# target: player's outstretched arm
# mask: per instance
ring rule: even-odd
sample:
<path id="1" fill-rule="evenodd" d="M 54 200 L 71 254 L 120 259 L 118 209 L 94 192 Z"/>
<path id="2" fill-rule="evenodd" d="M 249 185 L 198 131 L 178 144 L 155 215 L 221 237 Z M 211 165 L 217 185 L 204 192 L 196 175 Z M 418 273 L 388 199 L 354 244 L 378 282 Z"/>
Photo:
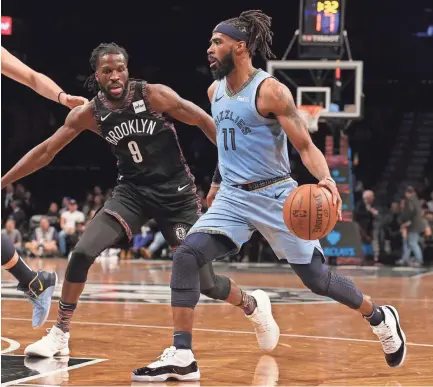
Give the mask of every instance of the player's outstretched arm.
<path id="1" fill-rule="evenodd" d="M 149 101 L 153 108 L 158 111 L 163 112 L 168 114 L 177 120 L 190 125 L 197 125 L 213 143 L 216 144 L 216 127 L 214 121 L 203 109 L 191 102 L 182 98 L 170 88 L 164 85 L 158 84 L 148 84 L 148 95 Z"/>
<path id="2" fill-rule="evenodd" d="M 329 168 L 325 158 L 321 151 L 316 147 L 312 140 L 305 123 L 301 116 L 294 102 L 290 90 L 284 85 L 273 78 L 269 78 L 264 82 L 259 95 L 258 106 L 259 112 L 265 116 L 271 113 L 275 115 L 293 145 L 298 151 L 304 164 L 313 176 L 319 180 L 319 185 L 325 187 L 331 191 L 333 198 L 333 204 L 338 206 L 339 212 L 341 208 L 341 199 L 335 183 L 330 174 Z"/>
<path id="3" fill-rule="evenodd" d="M 26 65 L 4 48 L 2 46 L 1 55 L 1 72 L 6 76 L 18 82 L 27 86 L 46 98 L 62 104 L 70 108 L 71 109 L 77 106 L 82 105 L 88 102 L 87 98 L 67 94 L 52 80 L 43 74 L 35 71 Z"/>
<path id="4" fill-rule="evenodd" d="M 58 152 L 62 149 L 83 131 L 87 128 L 93 128 L 96 124 L 91 121 L 93 119 L 90 103 L 83 106 L 77 107 L 70 112 L 65 121 L 64 125 L 57 130 L 54 134 L 42 143 L 38 145 L 21 158 L 14 167 L 1 178 L 1 185 L 2 190 L 6 186 L 42 168 L 50 163 Z"/>

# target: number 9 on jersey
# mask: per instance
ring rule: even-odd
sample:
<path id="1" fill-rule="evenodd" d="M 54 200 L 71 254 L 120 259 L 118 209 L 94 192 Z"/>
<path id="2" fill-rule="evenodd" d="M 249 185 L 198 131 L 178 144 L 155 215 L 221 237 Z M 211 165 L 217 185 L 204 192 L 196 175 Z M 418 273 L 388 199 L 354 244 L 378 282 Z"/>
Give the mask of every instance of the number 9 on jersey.
<path id="1" fill-rule="evenodd" d="M 128 143 L 128 147 L 131 153 L 133 161 L 136 163 L 140 163 L 143 161 L 143 157 L 142 156 L 139 148 L 137 142 L 133 141 L 131 141 Z"/>

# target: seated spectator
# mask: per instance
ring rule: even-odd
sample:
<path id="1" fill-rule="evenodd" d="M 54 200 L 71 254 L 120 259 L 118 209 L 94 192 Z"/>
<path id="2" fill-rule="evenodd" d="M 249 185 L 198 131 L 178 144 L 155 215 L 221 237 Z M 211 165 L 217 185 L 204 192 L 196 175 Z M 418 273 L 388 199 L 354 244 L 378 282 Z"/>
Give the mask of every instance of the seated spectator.
<path id="1" fill-rule="evenodd" d="M 59 234 L 59 247 L 62 254 L 66 256 L 68 252 L 68 244 L 75 244 L 78 240 L 78 233 L 80 229 L 80 225 L 85 224 L 85 217 L 83 213 L 78 210 L 77 202 L 73 199 L 70 199 L 68 206 L 68 210 L 62 213 L 60 220 L 60 224 L 61 230 Z"/>
<path id="2" fill-rule="evenodd" d="M 56 202 L 52 202 L 49 207 L 47 214 L 47 216 L 59 217 L 59 208 L 57 203 Z"/>
<path id="3" fill-rule="evenodd" d="M 141 234 L 134 235 L 133 242 L 133 246 L 131 250 L 133 254 L 137 257 L 139 251 L 143 252 L 142 248 L 144 248 L 150 244 L 153 240 L 155 235 L 158 230 L 158 227 L 155 221 L 151 218 L 146 224 L 141 227 Z"/>
<path id="4" fill-rule="evenodd" d="M 92 193 L 88 193 L 86 197 L 86 199 L 82 206 L 82 212 L 87 216 L 93 207 L 93 199 L 94 201 L 93 195 Z"/>
<path id="5" fill-rule="evenodd" d="M 60 216 L 61 215 L 68 210 L 69 204 L 69 203 L 71 199 L 70 197 L 64 197 L 62 200 L 62 207 L 59 211 Z"/>
<path id="6" fill-rule="evenodd" d="M 15 223 L 16 228 L 22 231 L 22 227 L 26 224 L 26 219 L 27 219 L 26 215 L 22 209 L 21 210 L 20 202 L 16 200 L 15 200 L 11 202 L 10 206 L 12 210 L 12 211 L 9 217 L 13 219 Z"/>
<path id="7" fill-rule="evenodd" d="M 148 259 L 152 259 L 154 258 L 156 253 L 166 244 L 166 241 L 161 231 L 158 231 L 155 235 L 155 236 L 152 242 L 149 246 L 148 248 L 144 247 L 143 246 L 140 250 L 144 258 Z"/>
<path id="8" fill-rule="evenodd" d="M 53 201 L 50 205 L 46 215 L 49 219 L 51 225 L 54 226 L 57 231 L 60 231 L 60 218 L 59 207 L 57 203 Z"/>
<path id="9" fill-rule="evenodd" d="M 40 221 L 40 226 L 35 229 L 30 239 L 30 241 L 25 244 L 26 249 L 33 255 L 38 257 L 47 256 L 52 256 L 58 252 L 57 239 L 58 241 L 58 234 L 54 227 L 51 226 L 47 217 L 42 217 Z"/>
<path id="10" fill-rule="evenodd" d="M 10 239 L 18 253 L 21 254 L 22 252 L 22 236 L 19 230 L 17 230 L 15 226 L 16 226 L 15 220 L 11 219 L 7 219 L 5 226 L 5 229 L 2 230 L 2 234 L 6 236 L 6 237 Z"/>

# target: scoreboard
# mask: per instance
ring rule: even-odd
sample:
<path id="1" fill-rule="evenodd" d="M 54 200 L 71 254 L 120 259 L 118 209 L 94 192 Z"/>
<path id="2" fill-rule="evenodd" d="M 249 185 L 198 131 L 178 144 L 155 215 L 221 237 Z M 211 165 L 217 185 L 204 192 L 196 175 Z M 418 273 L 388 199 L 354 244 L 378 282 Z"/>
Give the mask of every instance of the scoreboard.
<path id="1" fill-rule="evenodd" d="M 341 46 L 343 42 L 342 34 L 344 29 L 344 16 L 345 0 L 300 0 L 300 16 L 299 20 L 300 24 L 299 45 L 330 46 Z"/>

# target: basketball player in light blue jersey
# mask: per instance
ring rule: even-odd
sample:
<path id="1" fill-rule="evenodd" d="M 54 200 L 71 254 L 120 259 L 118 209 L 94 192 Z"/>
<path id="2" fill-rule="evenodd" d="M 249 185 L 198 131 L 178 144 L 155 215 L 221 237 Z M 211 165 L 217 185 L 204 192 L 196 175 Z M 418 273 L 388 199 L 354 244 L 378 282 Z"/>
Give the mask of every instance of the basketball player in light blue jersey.
<path id="1" fill-rule="evenodd" d="M 319 241 L 304 241 L 290 233 L 284 223 L 282 213 L 284 201 L 297 184 L 291 177 L 287 146 L 287 138 L 298 151 L 304 164 L 322 187 L 329 189 L 333 197 L 333 204 L 340 213 L 341 200 L 323 154 L 313 143 L 287 87 L 267 73 L 252 66 L 252 58 L 257 51 L 265 60 L 273 56 L 270 48 L 272 33 L 270 29 L 271 19 L 260 11 L 246 11 L 238 17 L 218 24 L 214 29 L 208 54 L 211 70 L 216 80 L 207 91 L 212 105 L 212 114 L 217 127 L 217 140 L 221 185 L 216 174 L 209 196 L 210 201 L 215 198 L 209 210 L 198 220 L 174 255 L 171 284 L 174 327 L 174 345 L 165 350 L 157 361 L 134 371 L 133 380 L 162 381 L 172 376 L 180 380 L 199 380 L 200 372 L 192 351 L 191 341 L 195 307 L 200 297 L 199 273 L 204 263 L 238 252 L 254 231 L 258 230 L 268 241 L 279 259 L 287 259 L 295 272 L 309 289 L 317 294 L 331 298 L 359 312 L 368 322 L 381 343 L 387 364 L 391 367 L 402 366 L 406 353 L 405 336 L 400 326 L 397 310 L 391 306 L 378 306 L 363 296 L 351 280 L 328 270 Z M 255 331 L 261 347 L 274 348 L 278 342 L 279 330 L 272 317 L 269 299 L 261 290 L 252 293 L 255 308 L 251 318 L 260 320 L 262 325 Z"/>

